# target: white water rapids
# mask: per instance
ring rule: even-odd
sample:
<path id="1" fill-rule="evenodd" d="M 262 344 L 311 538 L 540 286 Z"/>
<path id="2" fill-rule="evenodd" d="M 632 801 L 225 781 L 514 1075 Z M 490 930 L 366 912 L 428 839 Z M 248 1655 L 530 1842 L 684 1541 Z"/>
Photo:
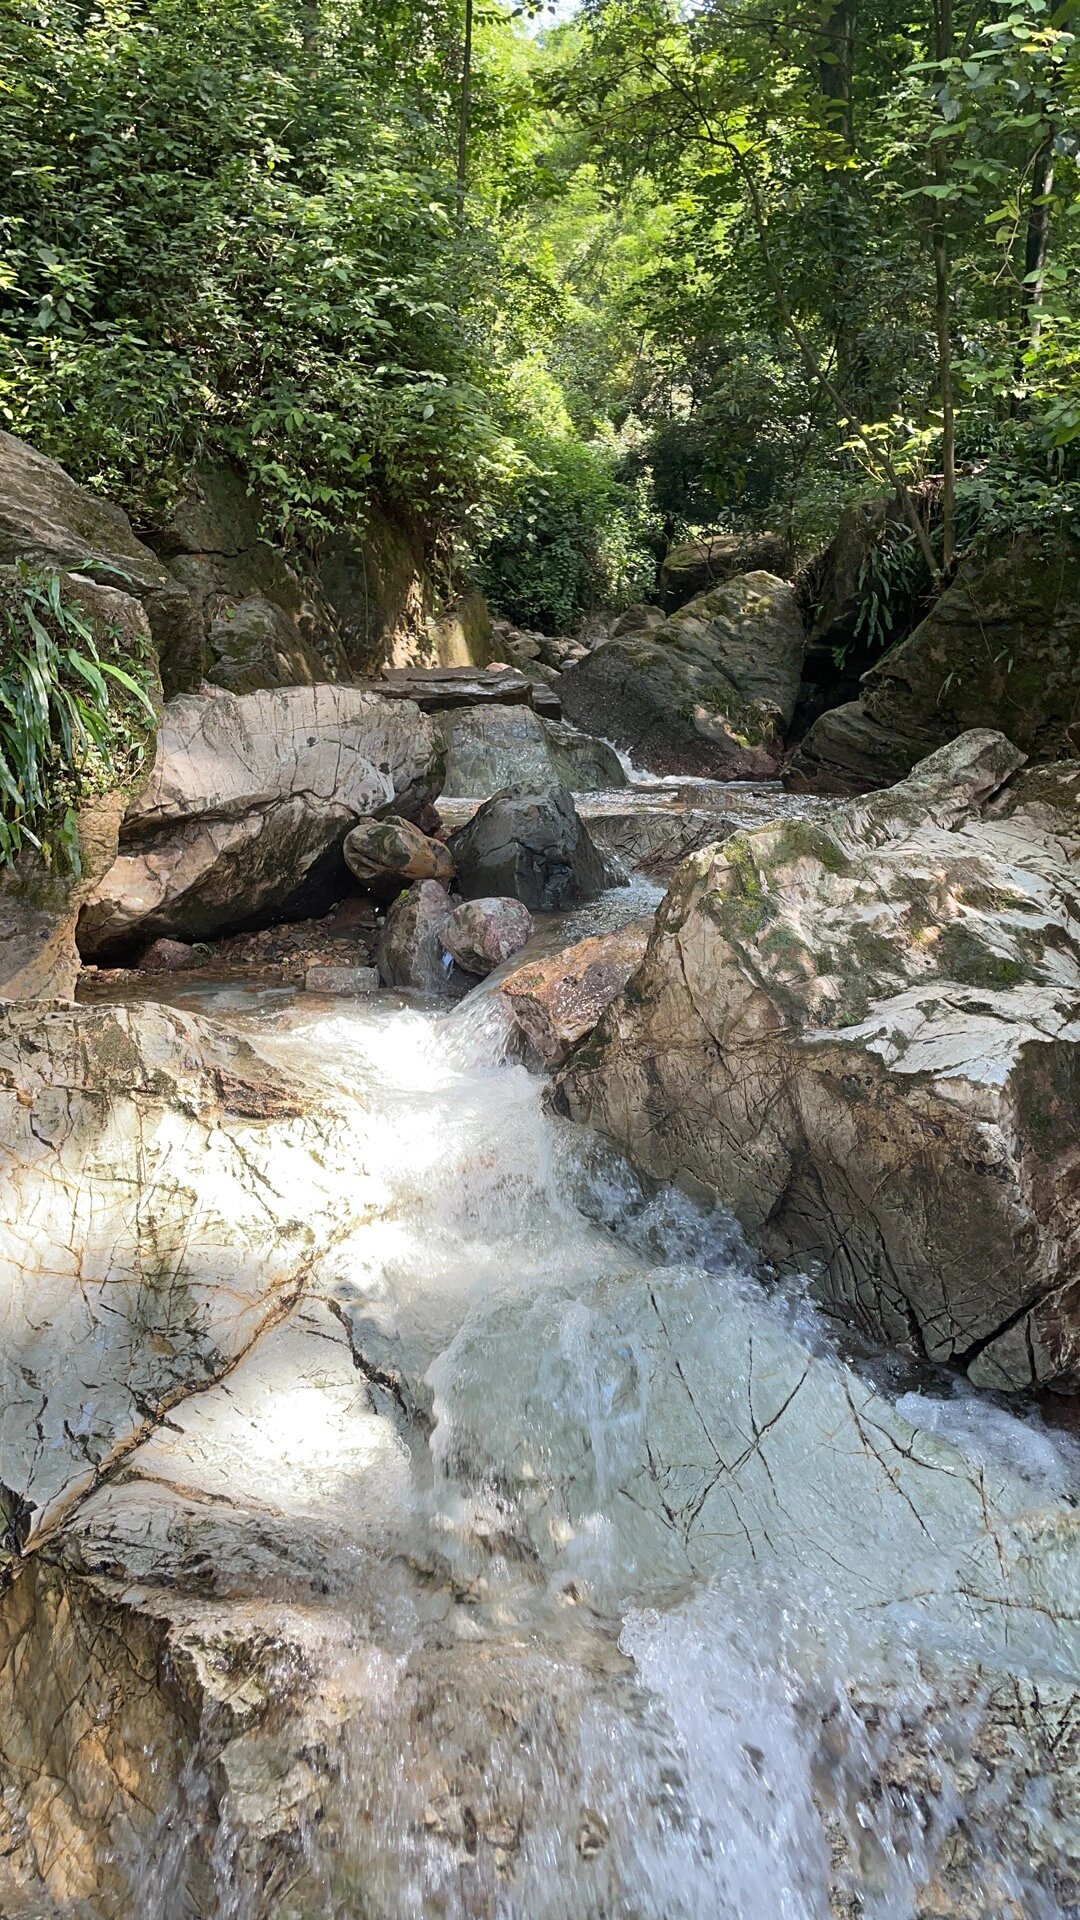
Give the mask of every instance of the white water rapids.
<path id="1" fill-rule="evenodd" d="M 1065 1920 L 1079 1855 L 1074 1775 L 1039 1757 L 1076 1743 L 1075 1450 L 1071 1441 L 967 1395 L 927 1397 L 880 1363 L 873 1377 L 844 1363 L 797 1287 L 767 1290 L 731 1222 L 673 1193 L 649 1194 L 612 1151 L 547 1112 L 543 1085 L 508 1060 L 496 1002 L 480 996 L 452 1013 L 417 1011 L 385 996 L 338 1012 L 270 994 L 199 999 L 200 1010 L 239 1025 L 263 1053 L 350 1103 L 357 1159 L 378 1198 L 371 1218 L 312 1284 L 347 1331 L 372 1390 L 346 1451 L 316 1392 L 281 1377 L 257 1440 L 263 1479 L 316 1529 L 322 1599 L 350 1622 L 349 1648 L 321 1692 L 333 1700 L 338 1745 L 311 1764 L 334 1774 L 330 1799 L 304 1839 L 304 1871 L 270 1910 L 258 1905 L 231 1842 L 229 1795 L 218 1845 L 216 1920 L 427 1920 L 925 1920 L 931 1914 Z M 138 1911 L 149 1920 L 178 1916 L 177 1846 L 191 1809 L 182 1804 L 137 1871 Z"/>

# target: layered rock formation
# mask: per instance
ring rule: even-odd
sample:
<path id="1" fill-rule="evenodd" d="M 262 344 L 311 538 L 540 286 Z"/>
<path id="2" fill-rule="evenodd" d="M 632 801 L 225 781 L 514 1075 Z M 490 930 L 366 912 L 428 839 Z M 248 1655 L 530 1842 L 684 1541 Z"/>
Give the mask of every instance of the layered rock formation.
<path id="1" fill-rule="evenodd" d="M 613 741 L 641 765 L 662 773 L 681 772 L 729 778 L 761 777 L 773 772 L 795 709 L 805 649 L 805 632 L 794 589 L 771 573 L 745 573 L 695 599 L 661 625 L 607 640 L 560 676 L 559 692 L 565 716 L 579 726 Z"/>
<path id="2" fill-rule="evenodd" d="M 1080 1385 L 1080 765 L 1019 772 L 1024 756 L 999 734 L 974 731 L 929 758 L 901 786 L 837 812 L 826 823 L 787 823 L 744 834 L 685 863 L 659 916 L 647 959 L 562 1084 L 570 1113 L 608 1131 L 650 1173 L 711 1191 L 774 1256 L 812 1271 L 816 1295 L 869 1335 L 965 1368 L 975 1381 L 1001 1388 Z"/>
<path id="3" fill-rule="evenodd" d="M 149 783 L 125 816 L 119 858 L 83 910 L 78 936 L 83 954 L 97 955 L 163 935 L 197 940 L 256 924 L 260 916 L 288 915 L 291 901 L 316 884 L 323 863 L 341 864 L 341 842 L 358 819 L 383 810 L 410 816 L 435 795 L 442 775 L 439 749 L 431 722 L 408 702 L 386 702 L 351 687 L 327 685 L 238 695 L 182 696 L 166 706 Z"/>
<path id="4" fill-rule="evenodd" d="M 803 741 L 792 765 L 792 779 L 815 789 L 850 794 L 901 779 L 923 756 L 971 727 L 994 727 L 1035 760 L 1051 760 L 1080 752 L 1080 540 L 1066 530 L 1055 537 L 1031 535 L 996 542 L 987 552 L 970 555 L 921 624 L 863 675 L 859 699 L 821 715 Z"/>

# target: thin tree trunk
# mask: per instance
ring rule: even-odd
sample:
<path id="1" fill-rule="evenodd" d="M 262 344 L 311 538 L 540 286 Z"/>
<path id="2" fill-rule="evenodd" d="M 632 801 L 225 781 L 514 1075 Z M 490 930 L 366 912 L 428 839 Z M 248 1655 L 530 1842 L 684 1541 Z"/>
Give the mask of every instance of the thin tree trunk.
<path id="1" fill-rule="evenodd" d="M 459 220 L 464 216 L 467 177 L 469 126 L 471 98 L 474 0 L 465 0 L 465 23 L 459 110 L 457 169 L 457 206 Z"/>
<path id="2" fill-rule="evenodd" d="M 1033 162 L 1025 253 L 1025 278 L 1023 292 L 1023 302 L 1026 338 L 1032 348 L 1038 345 L 1041 329 L 1041 310 L 1051 225 L 1051 197 L 1054 180 L 1054 129 L 1048 125 Z"/>
<path id="3" fill-rule="evenodd" d="M 932 237 L 935 279 L 935 316 L 938 357 L 938 382 L 942 416 L 943 444 L 943 538 L 942 571 L 951 566 L 955 550 L 956 523 L 956 430 L 952 343 L 952 287 L 949 243 L 943 215 L 939 212 L 933 226 Z M 951 0 L 937 0 L 935 7 L 936 53 L 938 60 L 945 61 L 952 53 L 953 31 Z M 948 185 L 948 166 L 944 144 L 940 139 L 932 142 L 935 183 L 940 186 Z"/>

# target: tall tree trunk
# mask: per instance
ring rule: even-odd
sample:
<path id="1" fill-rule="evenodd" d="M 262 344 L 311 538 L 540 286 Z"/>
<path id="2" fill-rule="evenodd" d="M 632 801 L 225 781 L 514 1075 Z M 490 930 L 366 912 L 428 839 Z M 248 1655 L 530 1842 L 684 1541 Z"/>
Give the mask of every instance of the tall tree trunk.
<path id="1" fill-rule="evenodd" d="M 848 152 L 853 152 L 855 144 L 853 88 L 855 31 L 858 0 L 835 0 L 822 21 L 819 66 L 819 83 L 821 95 L 832 104 L 832 118 Z"/>
<path id="2" fill-rule="evenodd" d="M 465 0 L 465 23 L 460 92 L 457 165 L 457 207 L 459 220 L 464 217 L 468 158 L 469 123 L 471 100 L 474 0 Z"/>
<path id="3" fill-rule="evenodd" d="M 1025 249 L 1025 276 L 1023 292 L 1024 331 L 1031 348 L 1037 346 L 1041 330 L 1041 307 L 1051 228 L 1051 197 L 1054 180 L 1054 128 L 1047 124 L 1043 139 L 1034 156 Z"/>
<path id="4" fill-rule="evenodd" d="M 943 215 L 940 210 L 932 228 L 935 283 L 935 317 L 938 358 L 938 384 L 942 415 L 943 445 L 943 537 L 942 570 L 948 569 L 954 556 L 956 531 L 956 439 L 955 398 L 952 351 L 952 282 L 949 243 Z M 935 0 L 936 58 L 942 62 L 951 56 L 953 45 L 952 0 Z M 945 186 L 948 182 L 948 165 L 944 140 L 933 140 L 932 145 L 935 184 Z"/>

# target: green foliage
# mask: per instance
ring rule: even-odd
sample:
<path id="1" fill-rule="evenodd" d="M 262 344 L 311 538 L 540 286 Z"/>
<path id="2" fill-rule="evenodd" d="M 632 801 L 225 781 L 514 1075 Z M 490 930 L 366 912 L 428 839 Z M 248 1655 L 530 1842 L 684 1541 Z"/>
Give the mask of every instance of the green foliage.
<path id="1" fill-rule="evenodd" d="M 282 532 L 311 535 L 359 516 L 374 487 L 450 523 L 498 482 L 510 452 L 478 389 L 478 319 L 467 310 L 482 272 L 475 235 L 458 227 L 443 153 L 453 105 L 454 20 L 433 6 L 329 4 L 316 10 L 297 0 L 108 0 L 89 13 L 80 0 L 16 0 L 6 15 L 5 73 L 0 82 L 0 172 L 7 182 L 0 211 L 0 413 L 7 424 L 144 518 L 161 511 L 191 461 L 209 451 L 233 455 L 258 487 Z"/>
<path id="2" fill-rule="evenodd" d="M 487 548 L 481 570 L 482 583 L 496 607 L 519 624 L 554 633 L 570 632 L 586 614 L 599 607 L 616 608 L 648 596 L 654 589 L 657 564 L 658 526 L 648 498 L 647 482 L 629 484 L 618 477 L 616 458 L 612 450 L 553 435 L 531 443 L 532 466 L 502 526 Z"/>
<path id="3" fill-rule="evenodd" d="M 13 581 L 0 582 L 0 866 L 12 864 L 26 845 L 38 849 L 47 864 L 78 875 L 80 868 L 77 810 L 88 797 L 131 783 L 152 744 L 156 718 L 149 692 L 153 668 L 152 652 L 119 660 L 116 634 L 96 635 L 81 609 L 63 594 L 59 575 L 20 570 Z"/>

